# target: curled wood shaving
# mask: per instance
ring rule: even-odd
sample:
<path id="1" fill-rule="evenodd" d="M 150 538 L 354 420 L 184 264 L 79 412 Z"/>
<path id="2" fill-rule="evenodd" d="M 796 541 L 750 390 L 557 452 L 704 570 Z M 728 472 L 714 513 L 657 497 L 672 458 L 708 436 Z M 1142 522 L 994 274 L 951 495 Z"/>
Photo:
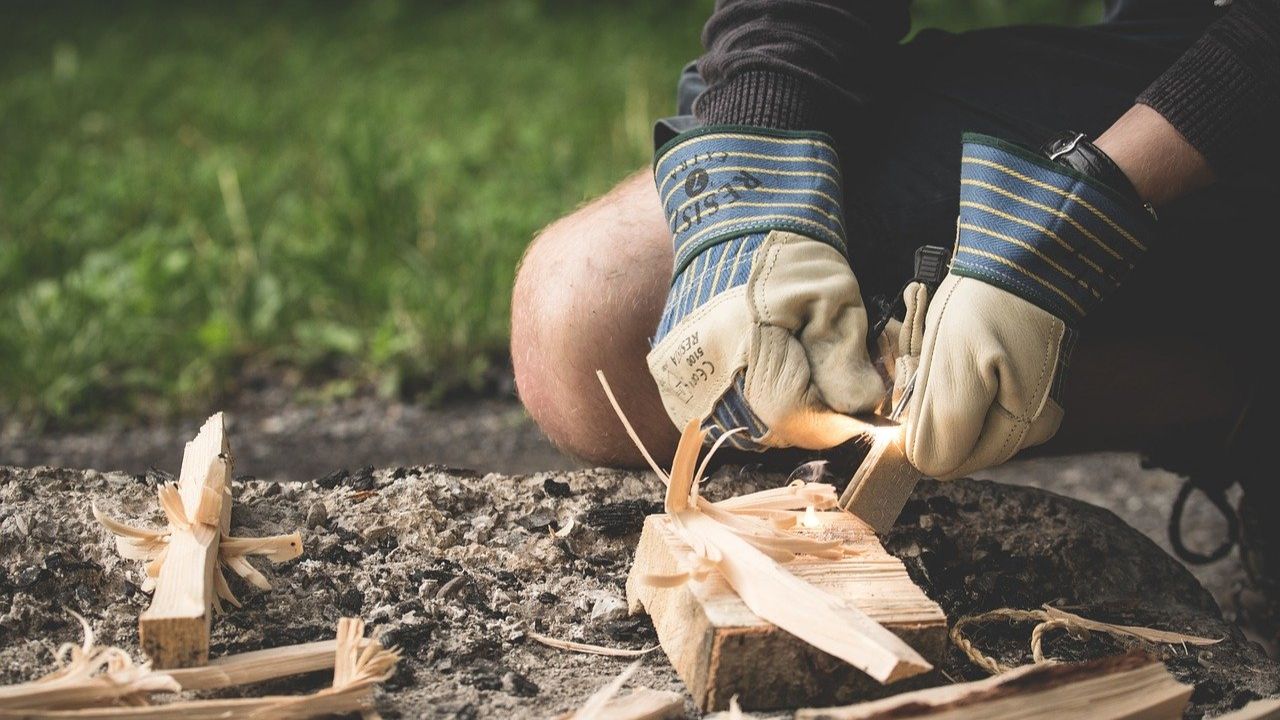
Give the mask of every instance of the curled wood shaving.
<path id="1" fill-rule="evenodd" d="M 684 699 L 679 693 L 639 688 L 624 696 L 617 696 L 620 689 L 639 667 L 641 661 L 636 661 L 610 682 L 595 692 L 578 710 L 557 716 L 555 720 L 659 720 L 683 715 Z"/>
<path id="2" fill-rule="evenodd" d="M 602 372 L 596 372 L 609 400 L 627 432 L 659 478 L 666 484 L 664 507 L 674 532 L 692 550 L 692 566 L 656 579 L 661 584 L 706 577 L 712 567 L 720 573 L 753 613 L 813 646 L 855 666 L 884 684 L 927 671 L 933 667 L 908 645 L 859 610 L 788 572 L 780 565 L 802 554 L 823 558 L 844 557 L 842 542 L 825 541 L 795 533 L 750 512 L 763 513 L 789 507 L 835 504 L 834 488 L 814 483 L 795 483 L 770 494 L 755 494 L 735 503 L 709 503 L 697 490 L 709 461 L 697 462 L 705 436 L 696 418 L 684 427 L 668 474 L 656 464 L 626 417 Z M 731 433 L 724 433 L 708 451 L 709 457 Z"/>
<path id="3" fill-rule="evenodd" d="M 136 665 L 126 651 L 116 647 L 96 645 L 92 628 L 82 616 L 71 612 L 81 625 L 85 637 L 81 644 L 64 643 L 55 654 L 57 669 L 34 681 L 0 688 L 0 714 L 16 711 L 25 716 L 32 710 L 59 709 L 118 704 L 137 706 L 146 704 L 149 694 L 161 692 L 179 692 L 181 688 L 176 681 L 164 674 L 153 672 L 148 664 Z"/>
<path id="4" fill-rule="evenodd" d="M 207 665 L 185 668 L 166 669 L 162 671 L 177 681 L 184 691 L 217 689 L 252 683 L 322 670 L 331 670 L 335 665 L 337 639 L 326 640 L 246 652 L 212 659 Z M 362 647 L 375 641 L 366 639 L 362 641 Z"/>
<path id="5" fill-rule="evenodd" d="M 639 669 L 641 661 L 637 660 L 625 669 L 611 681 L 592 694 L 583 705 L 569 716 L 570 720 L 592 720 L 603 719 L 603 713 L 609 702 L 613 699 L 624 684 Z"/>
<path id="6" fill-rule="evenodd" d="M 571 518 L 560 528 L 552 533 L 554 537 L 563 538 L 568 536 L 575 526 L 575 518 Z"/>
<path id="7" fill-rule="evenodd" d="M 300 533 L 296 532 L 291 534 L 256 538 L 224 537 L 220 540 L 219 550 L 222 557 L 240 557 L 252 555 L 263 556 L 273 562 L 282 562 L 297 558 L 302 554 L 303 546 Z"/>
<path id="8" fill-rule="evenodd" d="M 684 700 L 681 694 L 669 691 L 661 691 L 648 688 L 637 688 L 626 694 L 614 698 L 605 705 L 602 712 L 595 717 L 610 720 L 661 720 L 684 717 Z"/>
<path id="9" fill-rule="evenodd" d="M 634 658 L 643 656 L 658 649 L 657 645 L 642 649 L 634 649 L 614 648 L 553 638 L 527 629 L 526 634 L 532 639 L 547 646 L 558 649 L 575 652 L 605 656 Z"/>
<path id="10" fill-rule="evenodd" d="M 711 503 L 699 495 L 698 489 L 712 455 L 731 435 L 743 431 L 740 427 L 723 434 L 712 446 L 700 466 L 694 471 L 704 434 L 695 421 L 686 426 L 672 462 L 671 474 L 664 472 L 645 447 L 623 411 L 602 372 L 597 371 L 597 376 L 612 406 L 630 437 L 656 474 L 669 487 L 663 505 L 669 514 L 687 508 L 692 502 L 699 511 L 713 515 L 762 552 L 780 562 L 790 561 L 798 554 L 807 554 L 825 558 L 843 557 L 839 541 L 823 541 L 788 531 L 786 527 L 766 521 L 771 513 L 813 506 L 822 509 L 834 507 L 838 497 L 830 484 L 794 482 L 782 487 Z M 691 543 L 697 556 L 716 563 L 715 550 L 695 539 Z M 706 568 L 684 568 L 684 574 L 701 578 L 706 576 Z M 672 492 L 672 480 L 681 479 L 681 490 Z M 765 514 L 764 519 L 751 516 Z"/>
<path id="11" fill-rule="evenodd" d="M 106 707 L 91 703 L 81 709 L 56 709 L 46 705 L 16 713 L 0 708 L 0 718 L 11 717 L 51 720 L 63 718 L 113 720 L 125 718 L 150 718 L 156 720 L 209 720 L 231 718 L 294 719 L 318 717 L 342 713 L 361 712 L 367 717 L 376 717 L 373 706 L 373 686 L 390 678 L 400 658 L 398 649 L 385 649 L 375 641 L 363 639 L 364 623 L 359 619 L 344 618 L 339 621 L 334 658 L 334 681 L 332 686 L 309 695 L 182 701 L 161 705 L 140 705 L 125 707 Z M 181 689 L 171 677 L 163 673 L 151 673 L 152 677 L 160 678 L 172 685 L 164 691 L 180 693 Z"/>
<path id="12" fill-rule="evenodd" d="M 157 490 L 158 500 L 169 524 L 159 529 L 137 527 L 112 518 L 100 510 L 95 504 L 91 506 L 94 517 L 115 536 L 117 550 L 124 559 L 144 561 L 146 577 L 141 585 L 143 591 L 152 592 L 165 560 L 171 534 L 174 529 L 190 529 L 193 525 L 186 516 L 181 497 L 176 484 L 167 484 Z M 241 538 L 224 534 L 219 543 L 220 565 L 231 570 L 259 589 L 268 590 L 272 587 L 267 578 L 247 561 L 248 556 L 260 556 L 277 563 L 293 559 L 302 555 L 303 545 L 300 532 L 290 534 L 257 538 Z M 197 513 L 205 516 L 201 524 L 208 527 L 221 527 L 221 517 L 212 511 L 222 503 L 222 494 L 216 492 L 211 496 L 205 496 Z M 219 612 L 223 611 L 219 600 L 225 600 L 236 607 L 242 606 L 230 588 L 220 569 L 214 576 L 215 591 L 214 608 Z"/>
<path id="13" fill-rule="evenodd" d="M 835 508 L 838 499 L 834 486 L 826 483 L 808 482 L 796 480 L 785 486 L 733 497 L 714 503 L 719 508 L 736 512 L 769 511 L 775 510 L 780 511 L 802 510 L 811 507 L 820 510 Z"/>
<path id="14" fill-rule="evenodd" d="M 618 693 L 640 666 L 638 659 L 619 675 L 594 693 L 577 710 L 556 716 L 556 720 L 661 720 L 670 717 L 685 716 L 685 698 L 679 693 L 667 692 L 646 688 L 638 688 L 618 698 Z"/>

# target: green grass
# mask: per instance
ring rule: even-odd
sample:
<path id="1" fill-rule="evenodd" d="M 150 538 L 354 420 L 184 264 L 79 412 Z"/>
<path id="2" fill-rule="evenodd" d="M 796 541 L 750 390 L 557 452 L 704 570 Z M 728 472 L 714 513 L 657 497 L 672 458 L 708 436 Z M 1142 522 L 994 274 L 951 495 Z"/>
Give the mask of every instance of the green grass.
<path id="1" fill-rule="evenodd" d="M 75 423 L 110 414 L 156 414 L 199 407 L 262 371 L 334 393 L 370 386 L 390 395 L 411 388 L 433 394 L 480 385 L 506 347 L 510 286 L 518 258 L 535 230 L 647 161 L 652 118 L 670 112 L 676 72 L 699 51 L 698 35 L 709 1 L 626 4 L 521 0 L 462 3 L 377 1 L 369 3 L 241 3 L 175 7 L 172 3 L 20 5 L 0 12 L 0 416 Z M 1077 4 L 933 0 L 921 4 L 925 20 L 957 27 L 991 21 L 1079 19 Z"/>

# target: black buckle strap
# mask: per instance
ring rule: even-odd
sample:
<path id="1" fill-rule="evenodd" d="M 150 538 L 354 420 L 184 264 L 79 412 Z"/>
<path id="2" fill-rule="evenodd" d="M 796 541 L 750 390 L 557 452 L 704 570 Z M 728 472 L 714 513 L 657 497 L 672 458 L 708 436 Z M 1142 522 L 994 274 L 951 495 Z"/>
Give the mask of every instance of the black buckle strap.
<path id="1" fill-rule="evenodd" d="M 1159 220 L 1154 208 L 1150 203 L 1143 201 L 1129 179 L 1108 155 L 1089 140 L 1085 134 L 1071 131 L 1058 134 L 1042 147 L 1042 151 L 1050 160 L 1062 164 L 1103 183 L 1135 204 L 1144 208 L 1153 220 Z"/>
<path id="2" fill-rule="evenodd" d="M 926 245 L 918 248 L 914 253 L 913 276 L 895 295 L 892 300 L 879 296 L 872 298 L 871 304 L 877 314 L 877 319 L 872 325 L 867 337 L 867 347 L 871 356 L 876 357 L 878 350 L 877 343 L 887 324 L 904 304 L 903 295 L 909 285 L 918 282 L 927 286 L 931 294 L 943 280 L 948 270 L 951 254 L 946 247 Z"/>

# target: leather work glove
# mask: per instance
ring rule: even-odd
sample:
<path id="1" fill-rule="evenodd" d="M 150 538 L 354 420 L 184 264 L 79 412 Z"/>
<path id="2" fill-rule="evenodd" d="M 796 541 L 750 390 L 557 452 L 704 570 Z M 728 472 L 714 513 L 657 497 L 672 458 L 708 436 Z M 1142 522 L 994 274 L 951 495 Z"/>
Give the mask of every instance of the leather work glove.
<path id="1" fill-rule="evenodd" d="M 1145 250 L 1155 225 L 1126 179 L 1108 158 L 1080 136 L 1050 157 L 984 135 L 965 135 L 956 244 L 950 271 L 928 305 L 918 376 L 908 411 L 906 449 L 909 461 L 923 473 L 947 480 L 1004 462 L 1021 449 L 1048 441 L 1057 430 L 1064 414 L 1058 399 L 1079 323 L 1115 290 Z"/>
<path id="2" fill-rule="evenodd" d="M 647 361 L 669 416 L 679 428 L 697 417 L 714 440 L 730 428 L 747 428 L 728 442 L 742 449 L 797 446 L 816 450 L 834 446 L 858 433 L 860 425 L 845 415 L 870 410 L 885 391 L 882 380 L 870 362 L 866 348 L 867 318 L 857 281 L 846 259 L 839 160 L 827 135 L 714 125 L 681 134 L 657 151 L 654 169 L 656 185 L 673 235 L 675 252 L 673 282 Z"/>
<path id="3" fill-rule="evenodd" d="M 890 357 L 894 358 L 892 401 L 891 408 L 896 406 L 909 389 L 913 390 L 923 348 L 925 318 L 928 305 L 929 293 L 928 286 L 920 282 L 912 282 L 907 285 L 903 292 L 905 312 L 904 319 L 896 328 L 896 339 Z"/>

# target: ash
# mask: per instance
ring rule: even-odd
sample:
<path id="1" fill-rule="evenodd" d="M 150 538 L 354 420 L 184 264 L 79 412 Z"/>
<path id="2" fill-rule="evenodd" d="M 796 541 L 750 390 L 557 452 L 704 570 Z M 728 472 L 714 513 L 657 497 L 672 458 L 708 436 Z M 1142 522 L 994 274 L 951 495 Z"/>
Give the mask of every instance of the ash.
<path id="1" fill-rule="evenodd" d="M 528 639 L 527 629 L 560 638 L 623 648 L 643 648 L 658 640 L 646 616 L 627 617 L 623 587 L 643 517 L 658 509 L 661 483 L 646 473 L 594 470 L 513 476 L 431 467 L 339 470 L 312 481 L 280 483 L 247 479 L 236 483 L 232 533 L 252 537 L 302 530 L 305 548 L 302 558 L 278 565 L 253 560 L 275 587 L 263 593 L 228 573 L 232 589 L 245 605 L 213 620 L 212 655 L 332 638 L 338 617 L 355 614 L 366 619 L 385 644 L 399 646 L 406 654 L 397 673 L 378 693 L 383 717 L 543 717 L 574 708 L 631 661 L 557 651 Z M 1162 657 L 1180 680 L 1198 683 L 1189 718 L 1226 710 L 1280 688 L 1280 669 L 1224 619 L 1212 599 L 1176 561 L 1107 511 L 1032 488 L 960 480 L 949 484 L 922 483 L 886 544 L 951 618 L 999 606 L 1030 607 L 1053 601 L 1087 616 L 1228 638 L 1212 648 L 1164 649 Z M 163 523 L 154 494 L 164 475 L 0 467 L 0 682 L 29 681 L 53 668 L 51 647 L 81 640 L 71 609 L 88 617 L 101 641 L 137 652 L 136 617 L 149 604 L 139 563 L 118 558 L 110 534 L 91 517 L 90 504 L 133 524 Z M 712 499 L 780 485 L 786 477 L 725 467 L 705 485 Z M 1027 661 L 1029 627 L 992 627 L 973 639 L 1006 662 Z M 330 683 L 326 672 L 229 690 L 221 695 L 309 692 Z M 682 686 L 661 652 L 649 655 L 631 684 L 681 692 Z M 1070 659 L 1094 657 L 1120 649 L 1102 638 L 1084 642 L 1056 637 L 1045 644 L 1049 655 Z M 957 652 L 942 667 L 954 679 L 981 676 Z M 576 522 L 565 538 L 552 535 L 572 519 Z"/>

